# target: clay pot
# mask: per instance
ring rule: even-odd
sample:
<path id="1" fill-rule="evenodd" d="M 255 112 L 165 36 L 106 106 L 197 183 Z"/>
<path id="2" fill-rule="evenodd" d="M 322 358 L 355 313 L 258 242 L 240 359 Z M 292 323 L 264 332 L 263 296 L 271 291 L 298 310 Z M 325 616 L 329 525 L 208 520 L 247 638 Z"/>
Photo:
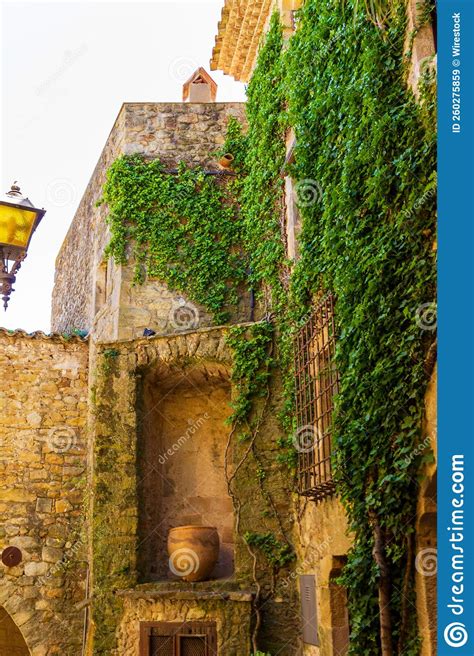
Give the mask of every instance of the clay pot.
<path id="1" fill-rule="evenodd" d="M 206 580 L 210 575 L 218 559 L 220 543 L 216 527 L 192 526 L 181 526 L 169 529 L 167 547 L 168 545 L 169 567 L 171 572 L 183 580 L 192 582 Z"/>
<path id="2" fill-rule="evenodd" d="M 233 155 L 229 153 L 227 153 L 222 156 L 219 160 L 219 164 L 224 168 L 230 168 L 231 165 L 234 159 Z"/>

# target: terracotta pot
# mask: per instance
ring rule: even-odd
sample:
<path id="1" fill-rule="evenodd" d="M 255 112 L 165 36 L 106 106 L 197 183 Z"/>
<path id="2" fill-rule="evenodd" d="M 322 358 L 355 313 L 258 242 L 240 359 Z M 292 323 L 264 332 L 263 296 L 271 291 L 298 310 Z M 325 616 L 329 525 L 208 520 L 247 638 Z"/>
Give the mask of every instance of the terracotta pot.
<path id="1" fill-rule="evenodd" d="M 171 572 L 185 581 L 199 581 L 206 580 L 210 575 L 218 559 L 220 543 L 216 527 L 192 526 L 181 526 L 169 529 L 168 540 L 169 567 Z"/>
<path id="2" fill-rule="evenodd" d="M 219 163 L 223 168 L 230 168 L 231 165 L 234 159 L 233 155 L 229 153 L 225 154 L 220 158 Z"/>

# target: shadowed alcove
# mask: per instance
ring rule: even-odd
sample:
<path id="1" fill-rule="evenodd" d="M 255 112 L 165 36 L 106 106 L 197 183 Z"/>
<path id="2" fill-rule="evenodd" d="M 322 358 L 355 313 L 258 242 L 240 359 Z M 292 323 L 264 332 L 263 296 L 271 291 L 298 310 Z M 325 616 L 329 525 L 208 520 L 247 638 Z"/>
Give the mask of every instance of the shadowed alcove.
<path id="1" fill-rule="evenodd" d="M 22 635 L 19 629 L 11 617 L 3 607 L 0 607 L 0 655 L 17 656 L 30 656 L 30 652 Z"/>
<path id="2" fill-rule="evenodd" d="M 146 368 L 139 379 L 137 416 L 138 424 L 137 475 L 139 540 L 138 557 L 139 578 L 142 583 L 176 578 L 168 571 L 167 536 L 169 528 L 183 525 L 214 526 L 218 529 L 220 540 L 219 558 L 210 578 L 221 578 L 231 576 L 233 572 L 234 549 L 233 528 L 234 521 L 232 502 L 228 494 L 224 464 L 226 446 L 230 429 L 226 421 L 231 412 L 229 372 L 225 366 L 215 363 L 202 363 L 181 368 L 169 367 L 159 364 Z"/>

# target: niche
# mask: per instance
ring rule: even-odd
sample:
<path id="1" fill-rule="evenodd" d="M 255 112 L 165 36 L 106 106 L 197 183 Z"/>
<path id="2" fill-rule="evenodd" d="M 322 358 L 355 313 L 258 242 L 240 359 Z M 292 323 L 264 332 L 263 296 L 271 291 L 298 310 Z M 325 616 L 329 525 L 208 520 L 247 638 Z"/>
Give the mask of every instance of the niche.
<path id="1" fill-rule="evenodd" d="M 20 631 L 14 621 L 4 608 L 0 606 L 0 654 L 7 654 L 10 656 L 30 656 L 30 652 Z"/>
<path id="2" fill-rule="evenodd" d="M 225 366 L 214 363 L 199 364 L 181 369 L 170 368 L 159 365 L 147 369 L 139 381 L 137 475 L 139 541 L 138 564 L 140 582 L 180 580 L 168 570 L 167 531 L 172 527 L 187 525 L 216 526 L 220 539 L 219 558 L 210 579 L 226 578 L 232 575 L 234 567 L 233 505 L 228 493 L 224 467 L 226 447 L 230 428 L 225 422 L 231 412 L 229 372 Z M 231 463 L 231 452 L 227 455 Z"/>
<path id="3" fill-rule="evenodd" d="M 337 582 L 342 573 L 347 561 L 347 556 L 333 556 L 333 566 L 330 574 L 329 583 L 329 597 L 330 605 L 332 653 L 338 656 L 342 656 L 348 653 L 350 632 L 347 597 L 347 590 Z"/>

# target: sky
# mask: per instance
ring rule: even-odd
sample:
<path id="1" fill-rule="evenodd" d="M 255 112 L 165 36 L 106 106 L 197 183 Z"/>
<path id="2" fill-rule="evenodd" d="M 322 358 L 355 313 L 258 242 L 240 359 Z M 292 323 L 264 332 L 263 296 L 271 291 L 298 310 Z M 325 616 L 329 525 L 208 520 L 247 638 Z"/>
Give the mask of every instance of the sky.
<path id="1" fill-rule="evenodd" d="M 18 180 L 22 191 L 36 207 L 45 208 L 46 214 L 31 241 L 28 255 L 19 272 L 7 312 L 0 307 L 0 328 L 50 331 L 51 294 L 54 280 L 55 259 L 121 106 L 122 102 L 150 102 L 181 101 L 183 83 L 200 64 L 209 71 L 209 62 L 224 0 L 185 0 L 134 2 L 99 1 L 91 2 L 61 0 L 54 2 L 0 2 L 1 59 L 0 64 L 0 181 L 2 194 L 9 190 L 14 180 Z M 211 74 L 219 85 L 217 101 L 245 101 L 245 86 L 215 70 Z"/>

